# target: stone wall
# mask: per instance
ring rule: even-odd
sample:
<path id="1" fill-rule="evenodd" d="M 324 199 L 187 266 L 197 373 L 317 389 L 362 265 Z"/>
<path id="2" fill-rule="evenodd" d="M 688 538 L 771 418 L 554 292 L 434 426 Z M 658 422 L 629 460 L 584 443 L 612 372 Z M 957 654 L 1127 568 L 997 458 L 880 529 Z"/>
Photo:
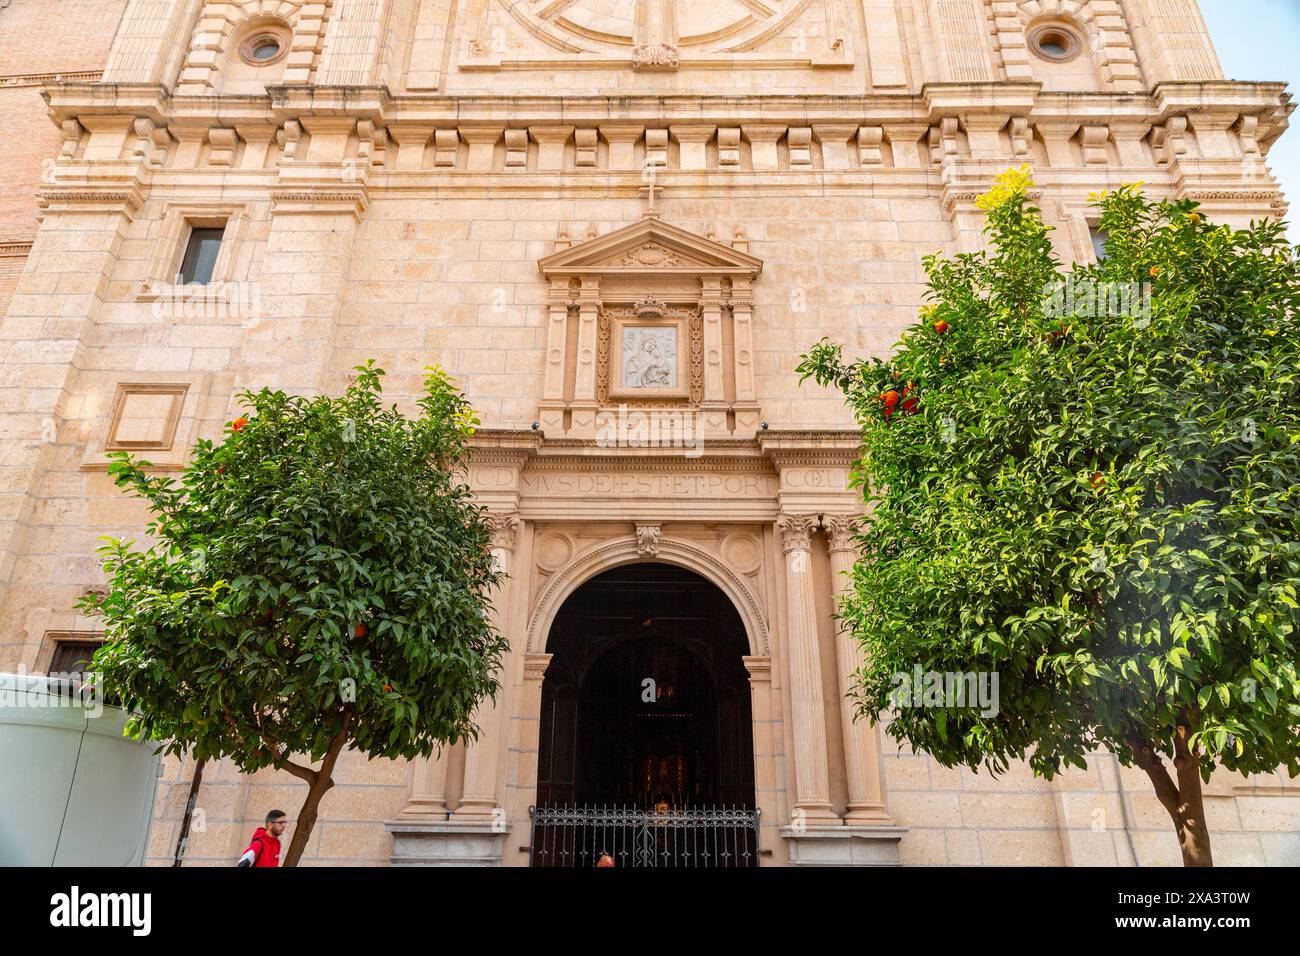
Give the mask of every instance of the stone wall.
<path id="1" fill-rule="evenodd" d="M 847 489 L 792 485 L 816 443 L 853 442 L 852 420 L 835 394 L 796 380 L 798 356 L 825 335 L 855 354 L 886 354 L 923 300 L 923 255 L 978 248 L 982 216 L 973 201 L 1002 169 L 1029 162 L 1063 259 L 1090 257 L 1088 193 L 1140 179 L 1153 194 L 1197 198 L 1210 218 L 1239 224 L 1287 209 L 1264 158 L 1292 111 L 1280 85 L 1224 82 L 1193 0 L 771 0 L 770 12 L 741 23 L 732 5 L 651 0 L 580 1 L 550 20 L 526 5 L 440 0 L 123 0 L 82 3 L 84 20 L 55 15 L 53 1 L 13 0 L 0 8 L 6 43 L 0 57 L 0 312 L 4 359 L 0 399 L 0 668 L 43 666 L 57 635 L 95 630 L 71 605 L 102 580 L 95 551 L 101 534 L 138 535 L 145 513 L 110 486 L 103 451 L 123 407 L 165 408 L 166 435 L 148 457 L 174 470 L 196 437 L 218 438 L 243 385 L 338 392 L 355 364 L 372 357 L 388 370 L 386 392 L 409 408 L 425 365 L 440 363 L 465 387 L 488 432 L 513 435 L 543 417 L 555 449 L 574 447 L 561 407 L 574 396 L 582 348 L 551 356 L 557 324 L 580 326 L 591 297 L 539 272 L 539 261 L 645 221 L 685 231 L 698 251 L 760 260 L 761 273 L 704 291 L 729 330 L 752 303 L 752 354 L 724 341 L 718 393 L 733 403 L 710 468 L 762 461 L 775 491 L 708 514 L 706 500 L 664 536 L 727 555 L 723 522 L 746 520 L 764 541 L 751 573 L 774 646 L 748 663 L 768 716 L 759 739 L 770 863 L 787 862 L 783 829 L 809 785 L 796 771 L 809 723 L 827 760 L 825 801 L 836 816 L 848 812 L 854 760 L 880 760 L 890 819 L 908 829 L 897 849 L 906 864 L 1176 864 L 1175 837 L 1142 774 L 1120 773 L 1106 754 L 1048 784 L 1018 766 L 1001 779 L 944 768 L 874 739 L 856 757 L 839 723 L 836 640 L 830 610 L 839 561 L 832 518 L 857 507 Z M 457 746 L 437 764 L 344 759 L 306 856 L 310 863 L 384 864 L 395 852 L 385 824 L 404 814 L 433 774 L 443 807 L 456 810 L 467 773 L 481 785 L 493 775 Z M 1207 798 L 1218 861 L 1278 865 L 1300 862 L 1300 793 L 1280 776 L 1248 780 L 1216 775 Z M 229 864 L 273 805 L 295 815 L 304 785 L 287 774 L 238 775 L 226 761 L 207 770 L 189 862 Z M 502 756 L 493 794 L 514 827 L 503 862 L 521 864 L 541 647 L 512 662 L 513 709 L 497 725 Z M 226 224 L 217 280 L 235 298 L 192 308 L 169 287 L 191 226 Z M 555 513 L 514 486 L 483 492 L 495 510 L 523 509 L 514 640 L 534 609 L 537 564 L 531 542 L 560 536 Z M 169 759 L 160 786 L 150 862 L 169 862 L 193 764 Z M 610 500 L 584 533 L 628 542 L 654 503 Z M 812 588 L 797 582 L 779 518 L 812 518 Z M 285 46 L 265 68 L 238 53 L 261 29 Z M 1061 63 L 1033 51 L 1044 25 L 1066 30 Z M 753 406 L 736 404 L 741 351 L 753 372 Z"/>

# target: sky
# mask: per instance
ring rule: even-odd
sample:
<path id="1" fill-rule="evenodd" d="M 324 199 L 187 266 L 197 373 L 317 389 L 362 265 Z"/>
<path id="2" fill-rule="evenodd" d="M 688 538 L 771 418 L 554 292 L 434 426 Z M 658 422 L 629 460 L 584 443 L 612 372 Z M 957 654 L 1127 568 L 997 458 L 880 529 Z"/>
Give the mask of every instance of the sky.
<path id="1" fill-rule="evenodd" d="M 1228 79 L 1287 82 L 1293 98 L 1300 100 L 1300 0 L 1200 0 L 1201 9 L 1225 75 Z M 1271 148 L 1267 161 L 1291 205 L 1288 213 L 1290 242 L 1300 244 L 1300 112 L 1299 108 L 1291 119 L 1291 126 Z"/>

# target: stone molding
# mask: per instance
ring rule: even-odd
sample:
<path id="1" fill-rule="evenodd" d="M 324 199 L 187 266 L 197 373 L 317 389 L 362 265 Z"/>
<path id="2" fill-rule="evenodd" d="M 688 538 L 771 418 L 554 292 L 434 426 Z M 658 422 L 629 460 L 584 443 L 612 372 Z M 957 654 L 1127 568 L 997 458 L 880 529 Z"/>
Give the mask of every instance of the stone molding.
<path id="1" fill-rule="evenodd" d="M 642 561 L 641 542 L 637 536 L 612 538 L 588 549 L 570 560 L 564 568 L 553 575 L 537 598 L 528 626 L 526 647 L 529 654 L 542 655 L 553 619 L 567 597 L 588 580 L 603 571 L 626 564 Z M 752 656 L 768 657 L 770 653 L 768 626 L 761 604 L 749 586 L 721 558 L 691 541 L 660 536 L 655 560 L 693 570 L 719 587 L 735 605 L 745 626 Z"/>

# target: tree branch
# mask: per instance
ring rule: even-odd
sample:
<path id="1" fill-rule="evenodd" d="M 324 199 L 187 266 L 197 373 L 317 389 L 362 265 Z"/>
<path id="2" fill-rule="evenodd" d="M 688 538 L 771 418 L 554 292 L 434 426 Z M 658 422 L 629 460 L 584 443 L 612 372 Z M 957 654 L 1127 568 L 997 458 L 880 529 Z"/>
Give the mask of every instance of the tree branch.
<path id="1" fill-rule="evenodd" d="M 1172 818 L 1176 820 L 1180 818 L 1180 805 L 1179 792 L 1161 759 L 1152 744 L 1139 738 L 1135 734 L 1125 737 L 1126 742 L 1134 753 L 1135 761 L 1140 768 L 1144 770 L 1152 781 L 1157 797 Z"/>

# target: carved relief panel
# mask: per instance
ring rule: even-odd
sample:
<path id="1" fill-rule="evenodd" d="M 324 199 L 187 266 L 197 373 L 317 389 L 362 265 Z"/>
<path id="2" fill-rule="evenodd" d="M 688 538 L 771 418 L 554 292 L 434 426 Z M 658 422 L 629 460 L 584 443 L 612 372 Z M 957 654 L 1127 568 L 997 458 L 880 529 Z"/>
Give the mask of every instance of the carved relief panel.
<path id="1" fill-rule="evenodd" d="M 690 3 L 685 0 L 476 0 L 471 6 L 470 30 L 462 54 L 462 69 L 481 69 L 561 66 L 574 61 L 656 72 L 693 67 L 710 67 L 761 57 L 766 65 L 784 61 L 791 65 L 851 65 L 852 59 L 843 24 L 846 19 L 841 0 L 717 0 L 706 3 Z"/>

